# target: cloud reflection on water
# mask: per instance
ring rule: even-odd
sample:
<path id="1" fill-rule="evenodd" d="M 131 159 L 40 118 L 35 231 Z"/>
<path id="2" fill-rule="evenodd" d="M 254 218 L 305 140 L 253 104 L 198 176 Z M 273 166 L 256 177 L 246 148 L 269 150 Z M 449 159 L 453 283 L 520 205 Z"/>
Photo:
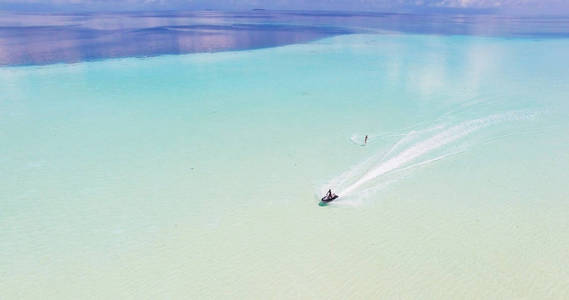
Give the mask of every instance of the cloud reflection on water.
<path id="1" fill-rule="evenodd" d="M 474 35 L 567 37 L 569 20 L 565 18 L 525 19 L 521 22 L 519 17 L 472 15 L 425 15 L 366 13 L 343 13 L 264 11 L 234 12 L 187 11 L 186 12 L 63 14 L 12 14 L 6 13 L 0 14 L 0 65 L 48 64 L 62 62 L 78 62 L 88 60 L 121 57 L 144 56 L 251 49 L 306 42 L 325 37 L 353 33 L 376 33 L 395 32 L 452 35 L 459 34 Z"/>

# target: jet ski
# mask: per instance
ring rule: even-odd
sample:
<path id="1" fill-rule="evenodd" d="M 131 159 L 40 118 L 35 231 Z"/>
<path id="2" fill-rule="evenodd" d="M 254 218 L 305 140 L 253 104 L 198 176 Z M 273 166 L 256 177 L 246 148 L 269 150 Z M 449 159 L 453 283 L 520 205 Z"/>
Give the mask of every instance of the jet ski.
<path id="1" fill-rule="evenodd" d="M 338 198 L 339 196 L 335 194 L 330 190 L 329 190 L 325 196 L 321 198 L 321 201 L 325 203 L 327 203 L 332 201 Z"/>

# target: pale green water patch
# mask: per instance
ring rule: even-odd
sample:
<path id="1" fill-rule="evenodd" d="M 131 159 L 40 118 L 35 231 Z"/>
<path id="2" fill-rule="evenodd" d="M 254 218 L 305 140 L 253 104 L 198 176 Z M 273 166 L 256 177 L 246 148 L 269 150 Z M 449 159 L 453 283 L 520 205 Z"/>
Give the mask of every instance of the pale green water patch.
<path id="1" fill-rule="evenodd" d="M 398 35 L 352 35 L 307 44 L 252 51 L 102 61 L 68 65 L 0 69 L 0 196 L 2 207 L 0 214 L 0 290 L 10 298 L 209 297 L 313 297 L 496 298 L 567 298 L 567 262 L 569 199 L 564 183 L 569 166 L 567 89 L 569 41 Z M 318 206 L 319 188 L 362 161 L 390 149 L 407 134 L 443 125 L 448 128 L 492 116 L 514 114 L 526 117 L 506 119 L 464 135 L 446 144 L 440 143 L 408 164 L 419 163 L 460 149 L 458 154 L 387 177 L 378 176 L 368 185 L 387 185 L 350 205 Z M 445 130 L 437 129 L 408 142 L 394 152 L 394 157 Z M 349 137 L 367 134 L 374 137 L 365 148 L 352 143 Z"/>

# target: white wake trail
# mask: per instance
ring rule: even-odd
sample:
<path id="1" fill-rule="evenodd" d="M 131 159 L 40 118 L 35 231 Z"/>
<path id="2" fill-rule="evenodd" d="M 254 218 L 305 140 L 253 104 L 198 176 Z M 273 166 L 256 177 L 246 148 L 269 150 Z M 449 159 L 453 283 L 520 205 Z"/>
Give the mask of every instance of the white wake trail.
<path id="1" fill-rule="evenodd" d="M 359 190 L 362 186 L 379 177 L 397 171 L 401 171 L 425 165 L 440 160 L 459 152 L 456 152 L 443 154 L 434 158 L 428 158 L 427 154 L 443 149 L 443 151 L 445 146 L 457 141 L 481 129 L 502 121 L 513 120 L 527 119 L 529 115 L 513 112 L 509 113 L 492 115 L 487 117 L 468 121 L 452 126 L 439 125 L 425 130 L 417 131 L 412 131 L 407 134 L 382 155 L 378 164 L 362 175 L 358 176 L 365 166 L 361 164 L 340 176 L 331 182 L 341 185 L 329 185 L 338 187 L 338 195 L 343 197 L 348 196 Z M 343 186 L 350 181 L 354 182 L 344 188 Z"/>

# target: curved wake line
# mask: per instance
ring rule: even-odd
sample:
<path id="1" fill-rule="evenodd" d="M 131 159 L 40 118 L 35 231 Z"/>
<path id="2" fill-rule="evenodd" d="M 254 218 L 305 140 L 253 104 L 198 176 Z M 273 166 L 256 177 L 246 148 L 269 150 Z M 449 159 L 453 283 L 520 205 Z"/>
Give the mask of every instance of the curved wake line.
<path id="1" fill-rule="evenodd" d="M 444 150 L 445 146 L 455 142 L 479 130 L 498 123 L 506 121 L 522 120 L 533 118 L 533 114 L 514 112 L 497 114 L 482 118 L 466 121 L 454 126 L 440 125 L 422 130 L 413 130 L 406 134 L 388 150 L 367 160 L 332 180 L 330 186 L 336 186 L 338 195 L 345 197 L 359 191 L 361 187 L 379 177 L 401 171 L 423 166 L 446 158 L 463 151 L 456 151 L 448 153 L 444 153 L 434 158 L 429 158 L 427 155 L 439 150 Z M 381 156 L 378 163 L 368 171 L 364 171 L 368 165 Z M 372 187 L 364 189 L 367 191 L 376 189 Z M 347 182 L 352 182 L 349 186 Z M 381 184 L 382 188 L 386 184 Z"/>
<path id="2" fill-rule="evenodd" d="M 405 136 L 405 134 L 386 134 L 382 135 L 368 135 L 368 140 L 367 144 L 371 144 L 376 142 L 377 140 L 381 140 L 390 138 L 397 137 Z M 365 140 L 365 136 L 367 135 L 359 134 L 353 134 L 349 139 L 353 144 L 361 146 L 365 146 L 366 145 Z"/>

